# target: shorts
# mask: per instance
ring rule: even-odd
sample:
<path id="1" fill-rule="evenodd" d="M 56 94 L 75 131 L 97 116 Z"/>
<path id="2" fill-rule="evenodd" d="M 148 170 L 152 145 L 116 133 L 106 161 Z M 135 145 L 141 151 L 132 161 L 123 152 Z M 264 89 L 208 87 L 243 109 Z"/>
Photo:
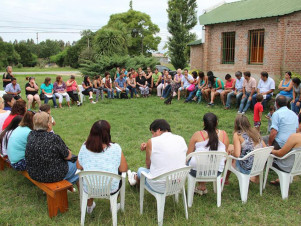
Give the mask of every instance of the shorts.
<path id="1" fill-rule="evenodd" d="M 223 89 L 220 89 L 216 90 L 216 92 L 220 93 L 224 91 Z"/>
<path id="2" fill-rule="evenodd" d="M 256 128 L 260 127 L 261 123 L 259 120 L 258 122 L 254 122 L 254 127 Z"/>
<path id="3" fill-rule="evenodd" d="M 79 176 L 74 174 L 76 173 L 77 170 L 76 163 L 76 162 L 67 161 L 68 165 L 68 171 L 64 179 L 68 181 L 73 184 L 77 182 L 79 178 Z"/>
<path id="4" fill-rule="evenodd" d="M 252 170 L 247 170 L 241 167 L 238 160 L 236 160 L 235 166 L 236 170 L 237 170 L 242 173 L 245 174 L 249 175 L 251 171 Z"/>
<path id="5" fill-rule="evenodd" d="M 187 88 L 191 85 L 187 86 L 181 87 L 177 90 L 180 91 L 187 90 Z"/>

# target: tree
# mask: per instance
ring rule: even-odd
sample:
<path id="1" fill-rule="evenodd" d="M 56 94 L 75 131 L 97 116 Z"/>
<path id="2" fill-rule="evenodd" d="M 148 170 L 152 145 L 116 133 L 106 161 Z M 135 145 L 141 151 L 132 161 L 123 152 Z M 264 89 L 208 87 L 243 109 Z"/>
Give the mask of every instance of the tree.
<path id="1" fill-rule="evenodd" d="M 123 36 L 127 37 L 128 53 L 129 55 L 134 56 L 142 54 L 145 55 L 151 55 L 151 51 L 156 51 L 161 40 L 161 38 L 155 35 L 160 31 L 159 27 L 155 24 L 153 24 L 149 15 L 141 12 L 130 9 L 127 12 L 116 14 L 111 15 L 108 24 L 104 28 L 108 28 L 117 30 L 123 32 Z"/>
<path id="2" fill-rule="evenodd" d="M 168 0 L 168 7 L 167 11 L 168 15 L 168 30 L 171 35 L 168 39 L 168 49 L 170 54 L 171 60 L 172 65 L 176 68 L 186 68 L 188 60 L 187 52 L 186 48 L 188 43 L 192 41 L 196 38 L 195 34 L 191 33 L 190 31 L 197 23 L 197 10 L 196 12 L 197 5 L 196 0 Z M 186 49 L 186 54 L 184 53 Z"/>
<path id="3" fill-rule="evenodd" d="M 21 59 L 19 54 L 16 52 L 12 43 L 8 43 L 3 41 L 1 37 L 0 38 L 0 69 L 4 69 L 5 68 L 9 65 L 16 65 L 19 61 Z"/>
<path id="4" fill-rule="evenodd" d="M 132 9 L 133 11 L 133 1 L 131 0 L 130 1 L 129 6 L 131 11 Z"/>
<path id="5" fill-rule="evenodd" d="M 36 65 L 37 63 L 37 56 L 31 52 L 29 46 L 25 43 L 27 42 L 23 41 L 22 42 L 15 44 L 14 43 L 14 47 L 17 52 L 20 56 L 20 60 L 19 63 L 20 63 L 24 66 L 28 67 L 32 67 Z"/>
<path id="6" fill-rule="evenodd" d="M 55 55 L 62 51 L 64 48 L 64 43 L 61 39 L 60 41 L 55 40 L 55 41 L 47 39 L 48 40 L 39 43 L 39 57 L 42 58 L 50 58 L 50 56 Z"/>

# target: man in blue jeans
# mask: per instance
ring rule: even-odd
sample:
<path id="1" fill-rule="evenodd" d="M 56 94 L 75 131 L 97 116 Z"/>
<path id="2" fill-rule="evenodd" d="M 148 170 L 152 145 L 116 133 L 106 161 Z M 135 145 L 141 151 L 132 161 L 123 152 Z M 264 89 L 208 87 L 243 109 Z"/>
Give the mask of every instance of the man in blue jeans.
<path id="1" fill-rule="evenodd" d="M 262 73 L 261 71 L 261 78 L 258 84 L 257 89 L 257 93 L 252 96 L 252 101 L 253 107 L 256 103 L 256 98 L 257 94 L 258 94 L 262 94 L 264 98 L 264 99 L 262 103 L 263 107 L 265 108 L 267 102 L 271 99 L 273 95 L 273 91 L 275 90 L 275 81 L 271 78 L 269 77 L 267 72 L 263 71 Z"/>
<path id="2" fill-rule="evenodd" d="M 238 114 L 243 114 L 247 111 L 250 106 L 252 102 L 252 97 L 255 92 L 256 86 L 256 81 L 255 79 L 251 77 L 251 73 L 248 71 L 247 71 L 243 73 L 244 75 L 243 90 L 243 94 L 239 109 Z M 246 102 L 246 106 L 245 104 Z"/>
<path id="3" fill-rule="evenodd" d="M 242 73 L 241 71 L 237 71 L 235 74 L 236 79 L 235 84 L 235 90 L 229 93 L 228 92 L 227 98 L 226 105 L 225 109 L 228 110 L 230 107 L 231 103 L 231 99 L 232 97 L 236 97 L 236 103 L 237 107 L 238 107 L 242 98 L 243 94 L 243 86 L 244 78 L 242 77 Z"/>

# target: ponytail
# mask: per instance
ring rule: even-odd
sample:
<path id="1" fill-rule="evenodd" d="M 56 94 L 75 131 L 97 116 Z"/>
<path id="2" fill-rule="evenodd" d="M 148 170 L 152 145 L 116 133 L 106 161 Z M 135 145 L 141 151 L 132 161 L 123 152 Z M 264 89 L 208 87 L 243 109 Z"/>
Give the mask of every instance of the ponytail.
<path id="1" fill-rule="evenodd" d="M 208 149 L 214 151 L 218 150 L 218 146 L 219 140 L 218 136 L 216 132 L 217 122 L 217 117 L 215 114 L 211 113 L 206 113 L 203 118 L 204 124 L 204 130 L 207 132 L 209 140 L 206 146 L 210 148 Z"/>

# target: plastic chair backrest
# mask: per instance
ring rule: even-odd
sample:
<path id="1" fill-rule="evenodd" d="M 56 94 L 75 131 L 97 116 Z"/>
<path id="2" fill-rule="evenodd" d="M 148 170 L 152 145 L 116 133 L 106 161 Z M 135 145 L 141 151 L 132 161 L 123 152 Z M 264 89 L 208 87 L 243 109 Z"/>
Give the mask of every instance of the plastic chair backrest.
<path id="1" fill-rule="evenodd" d="M 152 179 L 152 180 L 156 181 L 157 180 L 164 180 L 165 182 L 165 195 L 167 196 L 172 195 L 177 193 L 182 189 L 185 184 L 186 178 L 188 174 L 191 169 L 192 168 L 188 166 L 186 167 L 185 167 L 170 171 Z"/>
<path id="2" fill-rule="evenodd" d="M 78 85 L 78 87 L 81 92 L 85 90 L 84 89 L 82 85 Z"/>
<path id="3" fill-rule="evenodd" d="M 121 176 L 112 173 L 96 171 L 83 171 L 79 173 L 80 185 L 81 192 L 83 188 L 84 189 L 86 193 L 93 197 L 104 198 L 108 198 L 110 197 L 111 189 L 111 184 L 113 180 L 114 179 L 121 180 Z"/>
<path id="4" fill-rule="evenodd" d="M 273 146 L 269 146 L 271 147 L 267 147 L 256 149 L 248 154 L 248 155 L 244 157 L 249 157 L 253 156 L 253 163 L 252 168 L 250 174 L 250 176 L 254 175 L 258 175 L 259 173 L 263 171 L 264 168 L 268 158 L 271 152 L 274 148 Z"/>
<path id="5" fill-rule="evenodd" d="M 199 152 L 195 152 L 188 155 L 186 159 L 194 158 L 196 165 L 196 179 L 215 179 L 218 175 L 218 171 L 222 160 L 227 157 L 227 153 L 226 152 L 216 151 L 201 151 Z"/>
<path id="6" fill-rule="evenodd" d="M 299 149 L 297 149 L 289 153 L 289 154 L 293 154 L 295 155 L 295 159 L 294 164 L 292 168 L 291 173 L 292 174 L 298 175 L 301 174 L 301 148 Z"/>

